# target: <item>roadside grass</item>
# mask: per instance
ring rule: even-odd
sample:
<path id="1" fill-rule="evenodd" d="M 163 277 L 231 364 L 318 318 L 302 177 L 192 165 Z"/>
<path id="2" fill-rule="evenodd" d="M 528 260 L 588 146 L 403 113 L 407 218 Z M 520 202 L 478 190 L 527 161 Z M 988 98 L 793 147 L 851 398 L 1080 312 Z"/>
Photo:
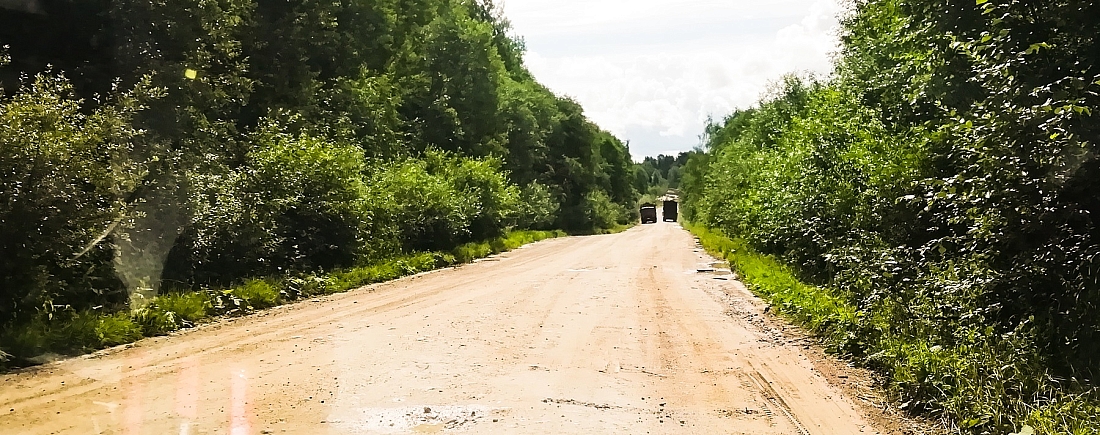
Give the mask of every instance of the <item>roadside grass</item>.
<path id="1" fill-rule="evenodd" d="M 637 223 L 633 223 L 629 224 L 617 224 L 609 228 L 599 228 L 587 231 L 572 231 L 568 233 L 568 235 L 581 236 L 600 235 L 617 234 L 630 229 L 637 225 Z"/>
<path id="2" fill-rule="evenodd" d="M 391 280 L 439 268 L 461 264 L 546 239 L 567 236 L 563 231 L 515 231 L 488 241 L 467 243 L 447 252 L 425 252 L 402 255 L 372 263 L 326 273 L 254 278 L 228 289 L 205 289 L 197 291 L 172 291 L 152 299 L 147 305 L 141 308 L 109 312 L 99 310 L 78 312 L 61 309 L 43 312 L 29 321 L 0 331 L 0 368 L 34 365 L 44 360 L 41 356 L 50 354 L 77 355 L 104 348 L 133 342 L 145 337 L 167 334 L 221 316 L 242 315 L 309 297 L 345 292 L 367 285 Z"/>
<path id="3" fill-rule="evenodd" d="M 98 341 L 93 343 L 98 347 L 105 347 L 123 344 L 135 341 L 143 337 L 143 330 L 133 319 L 129 313 L 123 312 L 98 316 L 98 323 L 95 330 Z"/>
<path id="4" fill-rule="evenodd" d="M 242 285 L 234 288 L 230 290 L 229 294 L 234 297 L 239 299 L 245 304 L 245 308 L 249 311 L 257 310 L 271 307 L 279 304 L 280 300 L 280 282 L 271 278 L 266 279 L 252 279 L 247 281 Z"/>
<path id="5" fill-rule="evenodd" d="M 846 342 L 847 332 L 853 330 L 857 322 L 857 311 L 855 307 L 825 289 L 800 282 L 787 267 L 772 257 L 758 254 L 743 239 L 731 239 L 716 231 L 684 222 L 684 227 L 697 236 L 705 250 L 727 261 L 753 292 L 769 302 L 777 312 L 818 334 L 829 338 L 828 343 L 834 345 Z M 844 349 L 833 349 L 840 352 Z"/>
<path id="6" fill-rule="evenodd" d="M 952 346 L 933 345 L 920 336 L 907 335 L 882 316 L 862 313 L 841 295 L 827 288 L 805 284 L 786 266 L 775 258 L 757 253 L 744 239 L 728 237 L 720 231 L 685 222 L 684 227 L 694 234 L 706 251 L 727 261 L 750 290 L 773 306 L 778 313 L 821 337 L 828 351 L 845 356 L 884 375 L 887 389 L 899 408 L 938 420 L 944 427 L 956 432 L 1003 434 L 1096 434 L 1100 428 L 1100 391 L 1093 387 L 1051 378 L 1042 367 L 1042 360 L 1029 352 L 1027 337 L 1011 336 L 992 338 L 980 331 L 958 331 L 959 342 Z"/>
<path id="7" fill-rule="evenodd" d="M 628 224 L 624 224 L 616 225 L 610 228 L 598 230 L 598 234 L 617 234 L 623 232 L 632 228 L 638 224 L 636 223 L 632 223 Z"/>
<path id="8" fill-rule="evenodd" d="M 182 321 L 194 323 L 206 319 L 210 314 L 213 308 L 212 302 L 208 294 L 204 292 L 176 292 L 162 295 L 154 300 L 153 305 L 162 311 L 174 313 Z"/>
<path id="9" fill-rule="evenodd" d="M 33 358 L 46 354 L 78 354 L 109 346 L 131 342 L 143 337 L 141 327 L 135 323 L 130 314 L 125 312 L 109 314 L 91 311 L 73 312 L 60 311 L 40 316 L 27 323 L 5 331 L 0 336 L 0 343 L 8 354 L 8 358 L 33 362 Z"/>

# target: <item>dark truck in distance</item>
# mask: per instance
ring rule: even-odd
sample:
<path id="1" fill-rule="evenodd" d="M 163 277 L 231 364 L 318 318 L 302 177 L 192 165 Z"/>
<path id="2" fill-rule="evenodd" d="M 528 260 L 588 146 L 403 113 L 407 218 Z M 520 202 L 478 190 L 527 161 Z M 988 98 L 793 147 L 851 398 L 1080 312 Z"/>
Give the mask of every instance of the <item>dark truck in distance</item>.
<path id="1" fill-rule="evenodd" d="M 675 201 L 663 201 L 663 220 L 676 222 L 678 219 L 678 203 Z"/>
<path id="2" fill-rule="evenodd" d="M 639 210 L 641 222 L 642 224 L 651 223 L 657 223 L 657 210 L 655 204 L 646 203 L 641 205 Z"/>

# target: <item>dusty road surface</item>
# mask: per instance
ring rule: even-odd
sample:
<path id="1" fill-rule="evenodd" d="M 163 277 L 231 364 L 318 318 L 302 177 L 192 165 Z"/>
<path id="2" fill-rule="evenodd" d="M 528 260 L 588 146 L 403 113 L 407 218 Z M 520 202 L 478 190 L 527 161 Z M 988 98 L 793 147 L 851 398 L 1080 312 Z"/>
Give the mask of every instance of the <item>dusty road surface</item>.
<path id="1" fill-rule="evenodd" d="M 175 336 L 144 340 L 136 344 L 0 377 L 0 434 L 393 434 L 408 433 L 622 434 L 852 434 L 876 432 L 854 402 L 813 367 L 801 346 L 769 338 L 767 332 L 749 322 L 759 305 L 732 306 L 728 292 L 733 282 L 700 270 L 713 260 L 698 250 L 692 237 L 675 223 L 657 223 L 614 235 L 564 238 L 541 242 L 485 261 L 275 309 L 255 316 L 217 322 Z"/>

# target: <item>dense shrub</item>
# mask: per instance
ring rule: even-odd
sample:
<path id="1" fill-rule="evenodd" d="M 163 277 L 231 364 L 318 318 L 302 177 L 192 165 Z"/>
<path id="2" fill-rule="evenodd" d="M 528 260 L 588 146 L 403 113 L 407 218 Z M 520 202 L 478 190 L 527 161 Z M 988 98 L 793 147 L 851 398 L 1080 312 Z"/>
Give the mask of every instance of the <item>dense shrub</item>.
<path id="1" fill-rule="evenodd" d="M 609 196 L 602 191 L 594 191 L 585 196 L 581 206 L 589 225 L 594 228 L 611 228 L 617 225 L 623 225 L 633 220 L 630 210 L 620 204 L 613 202 Z"/>
<path id="2" fill-rule="evenodd" d="M 230 294 L 241 300 L 249 310 L 266 308 L 274 306 L 278 304 L 280 295 L 280 290 L 277 283 L 271 281 L 258 279 L 252 279 L 247 281 L 243 284 L 230 290 Z"/>
<path id="3" fill-rule="evenodd" d="M 12 47 L 0 51 L 0 327 L 6 336 L 56 337 L 61 324 L 83 318 L 50 314 L 135 310 L 130 320 L 147 334 L 172 330 L 200 318 L 199 308 L 149 306 L 159 293 L 239 286 L 254 277 L 322 274 L 419 255 L 419 250 L 449 251 L 461 245 L 499 237 L 514 229 L 563 227 L 580 232 L 623 221 L 620 207 L 633 204 L 635 193 L 628 179 L 631 159 L 626 145 L 588 120 L 579 105 L 540 86 L 522 64 L 523 45 L 493 2 L 469 0 L 338 2 L 299 0 L 286 2 L 181 0 L 169 2 L 60 0 L 49 4 L 49 15 L 0 6 L 0 41 Z M 269 306 L 269 299 L 247 300 L 231 293 L 211 292 L 207 301 L 214 313 L 240 312 L 253 302 Z M 59 340 L 40 346 L 31 339 L 1 340 L 0 346 L 19 356 L 62 345 Z M 131 334 L 122 324 L 111 324 L 105 337 L 102 342 L 118 342 Z M 409 268 L 396 267 L 373 276 L 399 276 Z"/>
<path id="4" fill-rule="evenodd" d="M 422 250 L 446 250 L 465 242 L 498 236 L 515 223 L 511 218 L 517 214 L 518 200 L 518 189 L 509 183 L 495 160 L 460 158 L 441 152 L 429 151 L 423 160 L 408 160 L 376 169 L 370 180 L 370 202 L 380 216 L 399 236 L 400 244 L 397 248 L 408 252 Z"/>
<path id="5" fill-rule="evenodd" d="M 314 137 L 283 134 L 271 128 L 253 137 L 254 148 L 241 168 L 225 173 L 196 176 L 192 220 L 169 259 L 168 278 L 182 282 L 226 282 L 252 274 L 270 274 L 289 269 L 331 268 L 351 265 L 368 246 L 365 242 L 371 235 L 373 216 L 367 202 L 362 151 L 357 148 L 329 143 Z"/>
<path id="6" fill-rule="evenodd" d="M 549 189 L 545 186 L 536 182 L 532 182 L 522 187 L 520 192 L 514 219 L 518 227 L 541 230 L 551 229 L 560 206 L 554 199 Z"/>
<path id="7" fill-rule="evenodd" d="M 127 298 L 110 265 L 114 253 L 109 243 L 100 243 L 112 234 L 128 205 L 126 193 L 136 187 L 138 166 L 129 155 L 135 139 L 140 133 L 128 124 L 133 111 L 140 108 L 130 95 L 121 96 L 118 106 L 108 106 L 86 114 L 68 79 L 45 73 L 29 80 L 11 97 L 0 97 L 0 253 L 0 325 L 26 312 L 32 314 L 44 304 L 78 304 L 81 309 L 95 305 L 119 303 Z"/>
<path id="8" fill-rule="evenodd" d="M 1100 107 L 1097 38 L 1084 16 L 1097 13 L 1095 4 L 1073 1 L 1047 2 L 872 0 L 857 2 L 844 21 L 843 44 L 835 75 L 826 82 L 790 76 L 754 108 L 737 112 L 707 129 L 707 153 L 692 157 L 683 176 L 685 216 L 745 240 L 753 250 L 782 259 L 799 279 L 826 288 L 858 310 L 858 322 L 845 327 L 859 338 L 842 349 L 891 375 L 893 389 L 907 409 L 945 419 L 957 428 L 979 433 L 1013 432 L 1028 424 L 1079 434 L 1081 421 L 1048 422 L 1035 417 L 1080 399 L 1089 404 L 1100 356 L 1099 288 L 1093 261 L 1100 252 L 1096 196 L 1089 186 L 1097 185 L 1097 131 L 1091 116 Z"/>

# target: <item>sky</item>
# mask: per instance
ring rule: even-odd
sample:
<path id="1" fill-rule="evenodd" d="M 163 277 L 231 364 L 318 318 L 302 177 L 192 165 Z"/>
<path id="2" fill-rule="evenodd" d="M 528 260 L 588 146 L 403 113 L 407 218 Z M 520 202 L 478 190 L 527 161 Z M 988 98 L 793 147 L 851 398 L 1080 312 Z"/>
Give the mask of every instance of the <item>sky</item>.
<path id="1" fill-rule="evenodd" d="M 831 56 L 838 49 L 837 16 L 843 11 L 837 0 L 497 0 L 516 32 L 527 44 L 526 65 L 538 80 L 556 93 L 574 98 L 584 107 L 586 115 L 600 127 L 629 142 L 634 159 L 661 154 L 675 154 L 696 147 L 708 116 L 719 121 L 735 109 L 752 107 L 766 90 L 786 73 L 810 73 L 825 77 L 831 69 Z"/>

